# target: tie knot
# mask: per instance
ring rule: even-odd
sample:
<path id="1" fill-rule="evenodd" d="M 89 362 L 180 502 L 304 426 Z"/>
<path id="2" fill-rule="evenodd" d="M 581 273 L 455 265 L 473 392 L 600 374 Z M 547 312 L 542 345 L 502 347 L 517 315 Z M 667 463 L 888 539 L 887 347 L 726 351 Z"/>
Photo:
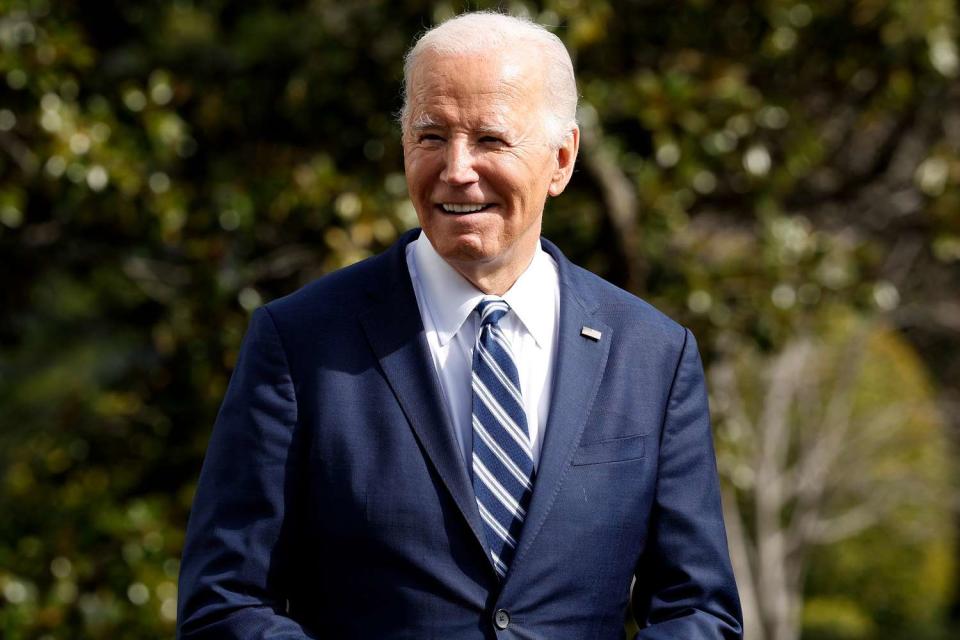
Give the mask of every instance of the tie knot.
<path id="1" fill-rule="evenodd" d="M 510 307 L 503 299 L 497 298 L 484 299 L 479 302 L 476 308 L 480 316 L 480 326 L 496 325 L 503 316 L 509 311 Z"/>

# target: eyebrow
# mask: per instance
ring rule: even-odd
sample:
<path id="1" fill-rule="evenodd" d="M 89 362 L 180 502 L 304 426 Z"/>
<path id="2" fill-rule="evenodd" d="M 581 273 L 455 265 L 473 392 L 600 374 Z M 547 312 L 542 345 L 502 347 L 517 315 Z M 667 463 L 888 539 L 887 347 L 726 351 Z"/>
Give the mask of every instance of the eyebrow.
<path id="1" fill-rule="evenodd" d="M 430 129 L 442 128 L 443 127 L 430 116 L 426 114 L 420 114 L 411 124 L 411 129 L 414 131 L 420 131 Z"/>
<path id="2" fill-rule="evenodd" d="M 444 129 L 446 126 L 434 120 L 429 114 L 420 114 L 410 125 L 411 130 L 415 132 L 419 132 L 430 129 Z M 508 127 L 500 124 L 491 123 L 481 125 L 474 130 L 481 135 L 494 135 L 498 137 L 505 137 L 509 132 Z"/>
<path id="3" fill-rule="evenodd" d="M 495 124 L 485 124 L 477 128 L 477 133 L 484 135 L 493 135 L 499 137 L 504 137 L 510 132 L 507 126 Z"/>

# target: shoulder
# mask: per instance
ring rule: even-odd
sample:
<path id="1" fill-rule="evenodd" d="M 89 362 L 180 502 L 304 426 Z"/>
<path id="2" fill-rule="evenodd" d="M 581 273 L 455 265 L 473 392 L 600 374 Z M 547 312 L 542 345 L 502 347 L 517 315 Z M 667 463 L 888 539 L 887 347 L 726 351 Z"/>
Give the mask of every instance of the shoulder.
<path id="1" fill-rule="evenodd" d="M 339 314 L 355 312 L 363 307 L 369 291 L 374 288 L 384 271 L 381 264 L 383 255 L 372 257 L 322 276 L 297 290 L 287 295 L 272 301 L 266 305 L 272 315 L 281 316 L 304 314 Z"/>
<path id="2" fill-rule="evenodd" d="M 411 238 L 407 233 L 391 247 L 382 253 L 327 274 L 291 293 L 266 304 L 265 309 L 281 331 L 304 329 L 316 332 L 317 328 L 351 322 L 386 295 L 393 295 L 399 290 L 412 289 L 405 261 L 405 248 Z"/>

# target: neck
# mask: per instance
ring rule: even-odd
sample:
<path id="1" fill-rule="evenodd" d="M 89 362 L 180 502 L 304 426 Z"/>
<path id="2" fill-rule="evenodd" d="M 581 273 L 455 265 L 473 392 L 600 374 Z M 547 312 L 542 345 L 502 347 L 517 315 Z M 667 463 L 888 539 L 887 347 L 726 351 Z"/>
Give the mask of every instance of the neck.
<path id="1" fill-rule="evenodd" d="M 527 269 L 532 262 L 535 252 L 539 246 L 539 241 L 525 256 L 496 265 L 492 264 L 478 265 L 474 263 L 464 263 L 447 260 L 448 264 L 475 287 L 485 294 L 501 296 L 507 292 Z"/>

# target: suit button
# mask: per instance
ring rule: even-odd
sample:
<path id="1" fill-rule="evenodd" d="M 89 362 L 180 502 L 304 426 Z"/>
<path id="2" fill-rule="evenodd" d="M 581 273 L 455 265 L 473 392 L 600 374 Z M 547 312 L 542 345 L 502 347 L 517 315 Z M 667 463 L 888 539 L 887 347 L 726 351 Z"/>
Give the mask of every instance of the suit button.
<path id="1" fill-rule="evenodd" d="M 494 618 L 494 623 L 497 628 L 501 630 L 505 630 L 509 626 L 510 622 L 510 618 L 509 614 L 506 610 L 502 609 L 498 609 L 495 613 Z"/>

